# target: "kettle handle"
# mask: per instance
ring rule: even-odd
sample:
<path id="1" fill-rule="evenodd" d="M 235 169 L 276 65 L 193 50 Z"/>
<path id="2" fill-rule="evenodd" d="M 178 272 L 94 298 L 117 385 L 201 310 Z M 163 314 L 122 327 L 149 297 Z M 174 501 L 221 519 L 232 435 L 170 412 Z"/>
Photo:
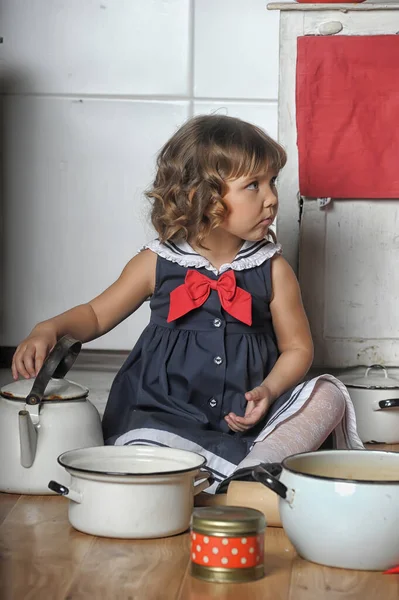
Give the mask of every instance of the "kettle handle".
<path id="1" fill-rule="evenodd" d="M 36 405 L 40 403 L 43 397 L 46 388 L 51 378 L 55 378 L 59 379 L 63 378 L 73 365 L 82 347 L 82 342 L 66 335 L 59 340 L 49 354 L 35 379 L 31 390 L 25 401 L 29 405 Z"/>

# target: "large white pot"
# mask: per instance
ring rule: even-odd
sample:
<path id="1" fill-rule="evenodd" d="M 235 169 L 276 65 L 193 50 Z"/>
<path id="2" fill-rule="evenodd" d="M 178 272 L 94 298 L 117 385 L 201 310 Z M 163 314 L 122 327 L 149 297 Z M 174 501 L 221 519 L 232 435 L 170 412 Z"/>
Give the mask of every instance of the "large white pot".
<path id="1" fill-rule="evenodd" d="M 282 470 L 279 480 L 260 466 L 253 471 L 253 477 L 280 495 L 279 507 L 282 524 L 287 535 L 299 554 L 306 560 L 334 567 L 364 570 L 385 570 L 399 564 L 399 453 L 362 450 L 357 451 L 321 451 L 294 455 L 285 459 L 282 464 Z"/>
<path id="2" fill-rule="evenodd" d="M 72 526 L 81 531 L 92 535 L 119 538 L 156 538 L 178 534 L 188 529 L 194 502 L 193 497 L 210 485 L 208 472 L 200 471 L 206 462 L 205 458 L 195 453 L 171 448 L 144 446 L 105 446 L 66 452 L 59 457 L 59 462 L 72 477 L 69 488 L 53 481 L 48 484 L 50 489 L 70 499 L 69 508 L 69 519 Z"/>
<path id="3" fill-rule="evenodd" d="M 340 378 L 347 387 L 355 409 L 358 433 L 363 442 L 369 442 L 393 444 L 399 443 L 399 380 L 388 374 L 387 370 L 379 365 L 373 365 L 367 369 L 362 377 L 354 377 L 349 374 L 343 374 Z"/>

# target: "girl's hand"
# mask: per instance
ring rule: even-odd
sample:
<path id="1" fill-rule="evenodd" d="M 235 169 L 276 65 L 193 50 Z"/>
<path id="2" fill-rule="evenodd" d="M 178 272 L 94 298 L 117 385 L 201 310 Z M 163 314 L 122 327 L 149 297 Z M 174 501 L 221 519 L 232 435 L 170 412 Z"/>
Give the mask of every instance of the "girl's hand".
<path id="1" fill-rule="evenodd" d="M 18 374 L 27 379 L 37 376 L 43 364 L 45 359 L 58 340 L 55 333 L 47 330 L 46 332 L 33 332 L 24 340 L 19 345 L 13 357 L 12 366 L 12 373 L 14 380 L 18 380 Z"/>
<path id="2" fill-rule="evenodd" d="M 264 418 L 272 403 L 272 396 L 270 391 L 263 383 L 261 385 L 246 393 L 245 397 L 247 401 L 247 406 L 244 417 L 237 416 L 235 413 L 230 413 L 224 418 L 232 431 L 243 432 L 251 428 Z"/>

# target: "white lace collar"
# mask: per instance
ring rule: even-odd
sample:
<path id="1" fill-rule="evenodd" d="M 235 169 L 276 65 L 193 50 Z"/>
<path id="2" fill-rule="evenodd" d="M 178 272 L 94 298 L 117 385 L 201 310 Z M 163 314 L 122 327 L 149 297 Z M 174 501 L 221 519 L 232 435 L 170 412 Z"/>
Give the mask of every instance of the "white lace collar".
<path id="1" fill-rule="evenodd" d="M 281 245 L 264 240 L 256 242 L 251 242 L 245 241 L 232 263 L 222 264 L 218 271 L 206 258 L 199 254 L 186 242 L 175 242 L 169 241 L 162 243 L 158 240 L 153 240 L 140 249 L 150 249 L 161 257 L 176 263 L 184 267 L 204 268 L 218 275 L 230 269 L 237 271 L 253 268 L 262 264 L 276 254 L 281 254 Z"/>

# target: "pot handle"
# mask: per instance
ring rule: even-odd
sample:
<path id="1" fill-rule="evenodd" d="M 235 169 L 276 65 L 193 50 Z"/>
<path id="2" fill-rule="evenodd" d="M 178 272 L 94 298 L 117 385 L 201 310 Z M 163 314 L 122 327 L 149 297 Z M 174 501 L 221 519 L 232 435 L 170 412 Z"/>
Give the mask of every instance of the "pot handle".
<path id="1" fill-rule="evenodd" d="M 55 378 L 59 379 L 63 378 L 73 365 L 81 349 L 82 343 L 79 341 L 69 336 L 63 336 L 55 345 L 47 357 L 34 382 L 31 390 L 25 401 L 29 405 L 36 405 L 40 403 L 43 397 L 46 388 L 51 378 Z"/>
<path id="2" fill-rule="evenodd" d="M 374 369 L 378 369 L 382 370 L 384 374 L 384 378 L 388 378 L 388 374 L 387 369 L 382 365 L 378 364 L 374 364 L 372 365 L 371 365 L 367 368 L 365 373 L 365 377 L 368 377 L 369 372 Z"/>
<path id="3" fill-rule="evenodd" d="M 55 481 L 51 480 L 48 485 L 48 488 L 59 495 L 64 496 L 73 501 L 77 503 L 81 503 L 83 499 L 83 496 L 77 492 Z"/>
<path id="4" fill-rule="evenodd" d="M 384 410 L 392 408 L 399 408 L 399 398 L 391 398 L 393 399 L 389 399 L 378 401 L 375 410 Z"/>
<path id="5" fill-rule="evenodd" d="M 214 478 L 212 476 L 210 472 L 205 469 L 201 471 L 195 476 L 194 481 L 194 497 L 200 493 L 211 486 L 214 482 Z"/>
<path id="6" fill-rule="evenodd" d="M 267 470 L 263 465 L 256 466 L 252 472 L 252 476 L 255 480 L 264 485 L 271 490 L 281 497 L 282 499 L 291 504 L 293 499 L 294 494 L 294 490 L 290 489 L 278 480 L 270 473 Z"/>

